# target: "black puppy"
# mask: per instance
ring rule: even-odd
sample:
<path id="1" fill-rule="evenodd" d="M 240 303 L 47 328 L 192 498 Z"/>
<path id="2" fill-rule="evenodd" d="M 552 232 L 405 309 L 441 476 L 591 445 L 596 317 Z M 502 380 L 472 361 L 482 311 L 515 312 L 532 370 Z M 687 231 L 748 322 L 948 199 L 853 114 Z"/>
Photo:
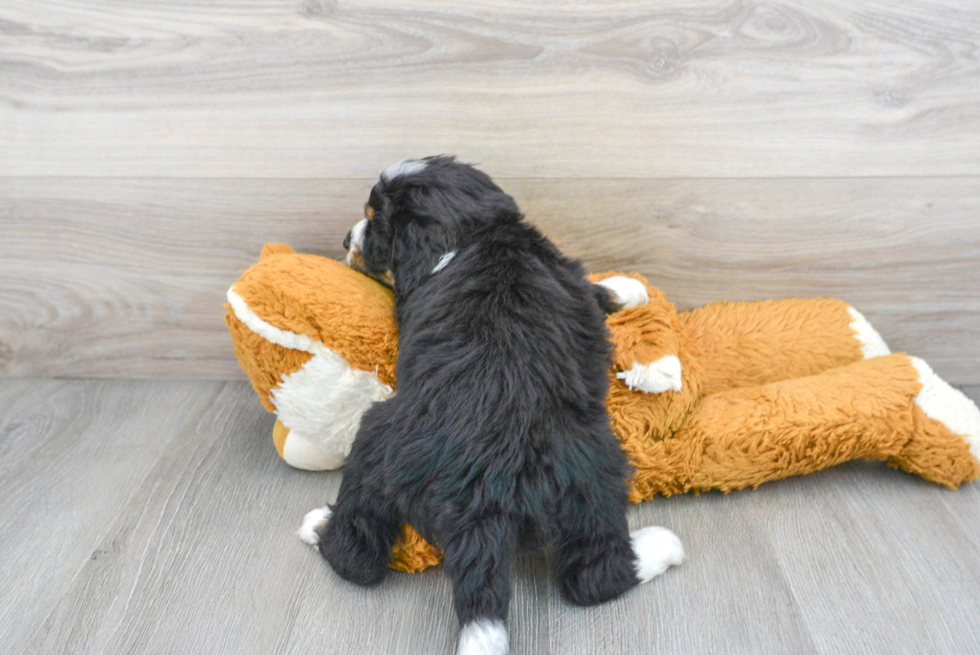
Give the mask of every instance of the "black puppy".
<path id="1" fill-rule="evenodd" d="M 579 263 L 563 256 L 552 243 L 524 221 L 515 201 L 481 172 L 448 156 L 401 162 L 388 168 L 372 190 L 364 215 L 345 240 L 349 264 L 394 287 L 399 331 L 396 396 L 372 406 L 363 417 L 348 460 L 336 504 L 309 513 L 299 534 L 315 545 L 339 575 L 358 584 L 375 584 L 384 577 L 402 522 L 445 551 L 444 563 L 453 579 L 456 611 L 462 627 L 459 653 L 500 654 L 508 651 L 506 626 L 512 564 L 517 549 L 553 547 L 558 581 L 569 601 L 586 606 L 606 601 L 655 576 L 684 557 L 680 541 L 666 528 L 648 528 L 629 534 L 626 517 L 628 464 L 609 424 L 605 405 L 610 358 L 603 312 L 646 301 L 645 289 L 637 282 L 618 277 L 602 286 L 589 284 Z"/>

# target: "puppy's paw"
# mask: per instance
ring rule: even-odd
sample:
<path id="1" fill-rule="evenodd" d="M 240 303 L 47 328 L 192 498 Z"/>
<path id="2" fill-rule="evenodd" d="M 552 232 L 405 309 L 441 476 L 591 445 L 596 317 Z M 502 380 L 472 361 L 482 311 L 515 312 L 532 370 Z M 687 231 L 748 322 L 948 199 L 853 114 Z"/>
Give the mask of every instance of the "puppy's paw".
<path id="1" fill-rule="evenodd" d="M 666 571 L 671 566 L 678 565 L 684 560 L 684 552 L 682 544 L 678 537 L 671 531 L 663 527 L 651 526 L 631 532 L 632 549 L 636 557 L 635 565 L 637 578 L 641 584 L 649 581 Z"/>
<path id="2" fill-rule="evenodd" d="M 305 515 L 303 522 L 300 528 L 296 533 L 299 538 L 310 545 L 316 547 L 319 542 L 319 531 L 329 520 L 332 514 L 330 508 L 324 507 L 312 510 Z"/>
<path id="3" fill-rule="evenodd" d="M 620 309 L 624 309 L 643 305 L 649 302 L 649 298 L 646 287 L 643 283 L 637 280 L 623 276 L 614 276 L 597 282 L 597 284 L 606 288 L 610 293 L 613 301 Z"/>

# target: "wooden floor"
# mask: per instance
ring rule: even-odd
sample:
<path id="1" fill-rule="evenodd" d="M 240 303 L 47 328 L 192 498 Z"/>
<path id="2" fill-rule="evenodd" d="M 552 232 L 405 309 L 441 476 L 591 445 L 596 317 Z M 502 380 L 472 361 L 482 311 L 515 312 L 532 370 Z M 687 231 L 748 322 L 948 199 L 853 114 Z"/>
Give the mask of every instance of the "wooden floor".
<path id="1" fill-rule="evenodd" d="M 250 387 L 239 382 L 34 380 L 0 379 L 0 643 L 8 653 L 398 653 L 452 653 L 457 633 L 449 582 L 440 568 L 413 576 L 392 572 L 378 588 L 362 589 L 344 582 L 293 534 L 306 510 L 334 499 L 341 474 L 300 472 L 284 465 L 271 447 L 271 416 L 260 408 Z M 630 508 L 631 526 L 664 525 L 676 531 L 686 544 L 687 562 L 617 601 L 590 610 L 574 607 L 559 597 L 544 556 L 524 556 L 515 578 L 509 629 L 515 655 L 658 653 L 891 653 L 980 653 L 980 483 L 951 492 L 877 463 L 854 463 L 812 475 L 771 484 L 754 491 L 663 499 Z"/>

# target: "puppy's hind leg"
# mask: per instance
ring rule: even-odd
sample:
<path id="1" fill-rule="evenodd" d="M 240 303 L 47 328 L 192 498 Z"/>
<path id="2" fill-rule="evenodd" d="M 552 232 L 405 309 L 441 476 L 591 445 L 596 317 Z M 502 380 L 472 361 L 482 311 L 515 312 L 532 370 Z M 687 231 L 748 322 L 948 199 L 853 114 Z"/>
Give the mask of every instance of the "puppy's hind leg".
<path id="1" fill-rule="evenodd" d="M 363 585 L 371 585 L 380 582 L 386 574 L 388 565 L 393 557 L 392 548 L 400 532 L 398 523 L 393 514 L 368 504 L 340 500 L 332 509 L 332 514 L 318 532 L 317 548 L 338 575 L 351 582 Z"/>
<path id="2" fill-rule="evenodd" d="M 555 552 L 556 571 L 562 591 L 571 602 L 585 606 L 598 604 L 619 597 L 634 586 L 644 583 L 664 572 L 669 566 L 679 564 L 683 558 L 683 548 L 675 535 L 665 528 L 649 527 L 629 533 L 625 513 L 625 489 L 622 498 L 616 498 L 617 494 L 605 493 L 601 486 L 573 498 L 567 498 L 561 504 L 561 538 Z"/>
<path id="3" fill-rule="evenodd" d="M 300 538 L 316 547 L 338 575 L 354 583 L 368 585 L 379 582 L 387 572 L 387 567 L 393 556 L 392 547 L 400 533 L 398 515 L 379 487 L 384 476 L 381 470 L 384 403 L 379 403 L 365 414 L 350 454 L 336 503 L 332 506 L 311 511 L 306 516 L 298 534 Z"/>
<path id="4" fill-rule="evenodd" d="M 445 563 L 453 579 L 455 609 L 461 626 L 458 655 L 506 655 L 509 651 L 506 621 L 510 598 L 510 582 L 514 551 L 514 532 L 510 523 L 502 517 L 480 519 L 455 532 L 446 540 Z"/>

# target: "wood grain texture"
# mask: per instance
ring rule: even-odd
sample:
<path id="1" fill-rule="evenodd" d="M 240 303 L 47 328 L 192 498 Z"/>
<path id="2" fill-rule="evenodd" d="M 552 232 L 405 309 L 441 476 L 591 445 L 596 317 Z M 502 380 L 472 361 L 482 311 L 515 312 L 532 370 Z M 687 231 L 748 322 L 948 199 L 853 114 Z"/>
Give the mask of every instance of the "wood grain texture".
<path id="1" fill-rule="evenodd" d="M 342 581 L 293 532 L 307 509 L 335 499 L 342 473 L 306 473 L 289 468 L 276 456 L 270 440 L 271 421 L 246 383 L 151 381 L 53 381 L 0 379 L 0 599 L 0 642 L 11 652 L 39 653 L 228 652 L 262 655 L 286 653 L 453 653 L 457 632 L 448 579 L 439 567 L 416 576 L 392 573 L 376 588 L 361 588 Z M 961 654 L 980 650 L 980 560 L 976 556 L 980 484 L 950 492 L 878 463 L 859 462 L 741 492 L 678 496 L 630 507 L 630 526 L 665 525 L 675 530 L 685 543 L 688 559 L 683 565 L 612 603 L 583 610 L 561 599 L 545 555 L 523 555 L 516 569 L 509 627 L 514 655 L 651 653 L 820 653 L 865 652 Z M 980 400 L 980 386 L 966 391 Z"/>
<path id="2" fill-rule="evenodd" d="M 895 470 L 885 470 L 878 464 L 856 463 L 819 475 L 785 481 L 785 489 L 774 488 L 751 498 L 777 553 L 787 582 L 801 609 L 803 619 L 821 653 L 967 653 L 980 651 L 980 569 L 975 558 L 963 559 L 967 551 L 977 552 L 976 530 L 968 529 L 958 520 L 959 508 L 976 508 L 980 503 L 976 485 L 952 494 Z M 869 476 L 876 480 L 872 494 L 868 487 Z"/>
<path id="3" fill-rule="evenodd" d="M 0 640 L 6 652 L 22 652 L 31 633 L 54 608 L 73 581 L 78 571 L 88 562 L 94 563 L 114 547 L 102 544 L 115 516 L 126 504 L 135 486 L 153 470 L 163 453 L 175 444 L 170 433 L 187 420 L 198 420 L 215 398 L 219 383 L 186 382 L 180 385 L 146 382 L 132 388 L 125 382 L 22 381 L 4 381 L 0 386 L 0 549 Z"/>
<path id="4" fill-rule="evenodd" d="M 515 195 L 528 216 L 568 254 L 582 258 L 591 270 L 617 269 L 644 273 L 683 309 L 718 300 L 821 296 L 842 297 L 862 310 L 895 350 L 907 350 L 926 359 L 951 383 L 980 383 L 980 178 L 914 179 L 608 180 L 506 180 L 502 184 Z M 225 290 L 255 258 L 263 241 L 285 241 L 300 249 L 340 257 L 342 236 L 358 216 L 373 180 L 171 180 L 0 178 L 0 354 L 0 374 L 11 376 L 241 378 L 221 315 Z"/>
<path id="5" fill-rule="evenodd" d="M 678 0 L 651 4 L 613 1 L 555 4 L 525 0 L 489 4 L 441 1 L 337 3 L 327 0 L 138 3 L 110 0 L 7 0 L 0 9 L 0 122 L 4 145 L 0 176 L 366 177 L 401 157 L 451 152 L 484 164 L 493 175 L 512 177 L 730 177 L 921 175 L 980 175 L 980 61 L 980 7 L 964 0 L 902 2 Z"/>

